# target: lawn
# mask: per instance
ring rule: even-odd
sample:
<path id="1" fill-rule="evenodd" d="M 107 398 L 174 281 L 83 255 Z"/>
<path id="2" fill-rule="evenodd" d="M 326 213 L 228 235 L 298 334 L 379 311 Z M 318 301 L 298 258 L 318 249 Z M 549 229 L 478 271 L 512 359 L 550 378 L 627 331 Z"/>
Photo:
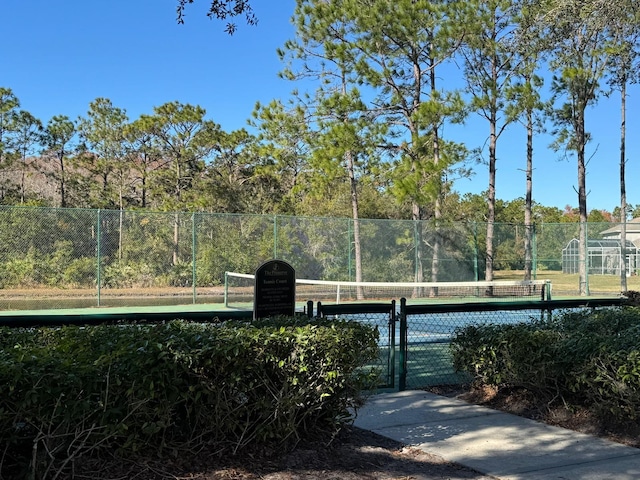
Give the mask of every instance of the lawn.
<path id="1" fill-rule="evenodd" d="M 537 272 L 536 279 L 541 280 L 550 280 L 552 285 L 552 298 L 556 299 L 577 296 L 579 291 L 579 285 L 578 274 L 565 274 L 560 271 L 543 270 Z M 617 296 L 621 293 L 620 277 L 616 275 L 589 275 L 588 282 L 591 296 Z M 503 270 L 494 272 L 494 280 L 522 280 L 524 276 L 524 272 L 515 270 Z M 640 276 L 633 276 L 627 277 L 627 290 L 640 291 Z"/>

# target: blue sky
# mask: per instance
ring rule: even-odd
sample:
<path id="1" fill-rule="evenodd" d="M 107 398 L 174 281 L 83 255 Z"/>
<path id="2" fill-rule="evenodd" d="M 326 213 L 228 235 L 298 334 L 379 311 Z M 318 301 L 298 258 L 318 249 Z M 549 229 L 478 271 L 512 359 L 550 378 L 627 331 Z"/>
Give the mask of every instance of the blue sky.
<path id="1" fill-rule="evenodd" d="M 277 78 L 282 66 L 275 50 L 295 34 L 290 20 L 295 0 L 253 0 L 254 9 L 259 19 L 258 27 L 249 27 L 238 21 L 239 30 L 232 37 L 223 32 L 225 24 L 206 18 L 207 0 L 198 0 L 187 8 L 184 26 L 176 23 L 176 0 L 101 0 L 52 2 L 48 0 L 3 0 L 2 5 L 3 29 L 0 50 L 0 86 L 11 88 L 21 102 L 21 107 L 46 122 L 54 115 L 63 114 L 73 118 L 86 114 L 90 102 L 98 97 L 107 97 L 117 106 L 125 109 L 131 119 L 153 111 L 153 107 L 173 100 L 200 105 L 207 109 L 207 116 L 228 131 L 245 127 L 257 101 L 264 103 L 276 98 L 286 100 L 296 84 Z M 587 126 L 593 137 L 587 153 L 589 158 L 587 184 L 589 209 L 612 209 L 619 204 L 619 94 L 615 94 L 588 111 Z M 535 141 L 534 199 L 543 205 L 560 207 L 577 205 L 577 168 L 575 158 L 564 158 L 547 147 L 553 139 L 547 135 L 538 135 Z M 498 140 L 497 197 L 508 201 L 524 195 L 525 131 L 514 125 Z M 628 96 L 627 191 L 629 203 L 640 204 L 640 161 L 640 87 L 632 86 Z M 488 131 L 487 123 L 472 115 L 464 127 L 447 127 L 445 137 L 465 143 L 469 148 L 485 146 Z M 454 188 L 460 192 L 479 193 L 487 189 L 486 167 L 478 164 L 474 178 L 457 181 Z"/>

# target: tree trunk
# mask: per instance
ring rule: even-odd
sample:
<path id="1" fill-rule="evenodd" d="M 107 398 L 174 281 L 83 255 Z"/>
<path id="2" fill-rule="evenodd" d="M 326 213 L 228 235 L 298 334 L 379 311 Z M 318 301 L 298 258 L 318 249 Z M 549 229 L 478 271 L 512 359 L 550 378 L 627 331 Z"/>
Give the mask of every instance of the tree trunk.
<path id="1" fill-rule="evenodd" d="M 525 227 L 524 249 L 525 251 L 524 280 L 528 281 L 532 279 L 533 241 L 532 208 L 532 190 L 533 136 L 533 118 L 532 109 L 527 109 L 527 147 L 526 170 L 526 184 L 525 207 L 524 217 Z"/>
<path id="2" fill-rule="evenodd" d="M 498 110 L 497 99 L 494 94 L 491 99 L 490 114 L 489 121 L 490 125 L 489 158 L 489 165 L 488 208 L 486 246 L 485 273 L 485 281 L 493 281 L 494 255 L 495 206 L 496 202 L 496 162 L 497 126 L 497 114 Z M 494 54 L 491 64 L 491 77 L 493 85 L 498 85 L 498 60 Z M 493 293 L 492 289 L 488 289 L 487 294 L 491 296 Z"/>
<path id="3" fill-rule="evenodd" d="M 355 258 L 355 268 L 356 282 L 362 282 L 362 269 L 361 246 L 358 199 L 357 186 L 357 180 L 355 176 L 355 170 L 352 151 L 347 151 L 345 155 L 347 162 L 347 166 L 350 185 L 350 191 L 353 221 L 354 246 Z M 358 300 L 364 299 L 364 294 L 362 286 L 358 286 L 356 290 L 356 296 Z"/>
<path id="4" fill-rule="evenodd" d="M 123 193 L 122 178 L 121 180 L 119 191 L 119 223 L 118 246 L 118 260 L 122 262 L 123 240 L 123 236 L 124 214 L 124 204 Z"/>
<path id="5" fill-rule="evenodd" d="M 346 162 L 350 188 L 350 195 L 352 211 L 354 243 L 355 265 L 355 277 L 356 282 L 363 282 L 362 269 L 361 242 L 360 234 L 359 209 L 357 185 L 357 181 L 355 171 L 355 164 L 352 150 L 347 150 L 344 155 Z M 347 84 L 346 73 L 343 69 L 341 81 L 342 94 L 347 96 Z M 364 299 L 364 292 L 362 286 L 356 287 L 356 298 L 360 300 Z M 346 114 L 343 119 L 345 126 L 349 120 Z"/>
<path id="6" fill-rule="evenodd" d="M 442 215 L 442 202 L 444 193 L 443 189 L 442 174 L 439 169 L 440 165 L 440 146 L 438 129 L 439 123 L 437 118 L 432 125 L 433 145 L 433 163 L 437 178 L 437 185 L 435 202 L 434 207 L 434 218 L 435 222 L 434 229 L 434 237 L 432 255 L 431 282 L 439 282 L 441 238 L 440 222 Z M 430 84 L 431 94 L 434 95 L 436 91 L 436 83 L 435 62 L 432 55 L 430 66 Z M 433 287 L 430 292 L 430 296 L 437 297 L 437 288 Z M 432 52 L 433 50 L 433 44 L 430 45 Z"/>
<path id="7" fill-rule="evenodd" d="M 584 296 L 589 296 L 588 277 L 588 267 L 587 263 L 588 259 L 587 252 L 588 246 L 587 223 L 587 205 L 586 182 L 585 145 L 586 140 L 585 135 L 585 108 L 583 108 L 577 113 L 576 124 L 577 156 L 578 170 L 578 197 L 579 219 L 580 224 L 579 229 L 579 295 Z"/>
<path id="8" fill-rule="evenodd" d="M 174 217 L 174 222 L 173 245 L 173 249 L 172 262 L 174 266 L 179 265 L 179 246 L 180 214 L 176 213 Z"/>
<path id="9" fill-rule="evenodd" d="M 26 170 L 27 168 L 27 155 L 26 148 L 22 149 L 21 168 L 20 191 L 20 204 L 24 204 L 26 198 L 25 191 Z"/>
<path id="10" fill-rule="evenodd" d="M 412 205 L 412 218 L 414 222 L 414 226 L 415 230 L 414 234 L 415 260 L 415 265 L 414 282 L 420 283 L 424 281 L 423 260 L 423 255 L 422 248 L 423 240 L 421 220 L 422 220 L 422 209 L 415 201 Z M 422 296 L 422 288 L 416 286 L 413 291 L 413 297 L 418 298 Z"/>
<path id="11" fill-rule="evenodd" d="M 627 236 L 626 235 L 627 210 L 626 191 L 625 173 L 626 153 L 626 80 L 623 80 L 621 87 L 621 114 L 620 147 L 620 183 L 621 231 L 620 235 L 621 247 L 620 270 L 620 288 L 623 293 L 627 291 L 627 266 L 626 262 L 627 258 L 626 243 Z"/>
<path id="12" fill-rule="evenodd" d="M 64 209 L 67 205 L 66 199 L 65 184 L 65 179 L 64 156 L 64 152 L 61 152 L 58 157 L 60 169 L 59 187 L 60 189 L 60 206 Z"/>
<path id="13" fill-rule="evenodd" d="M 489 183 L 487 203 L 488 205 L 487 228 L 486 243 L 485 278 L 486 281 L 493 281 L 494 246 L 495 212 L 496 192 L 495 188 L 496 178 L 496 122 L 494 114 L 490 124 L 489 164 Z"/>
<path id="14" fill-rule="evenodd" d="M 179 213 L 176 212 L 174 222 L 173 247 L 173 256 L 172 261 L 174 266 L 178 265 L 179 261 L 179 231 L 180 227 L 179 222 Z M 176 163 L 176 175 L 175 192 L 178 203 L 180 206 L 181 194 L 181 163 L 180 165 L 181 160 L 179 154 L 175 161 Z"/>

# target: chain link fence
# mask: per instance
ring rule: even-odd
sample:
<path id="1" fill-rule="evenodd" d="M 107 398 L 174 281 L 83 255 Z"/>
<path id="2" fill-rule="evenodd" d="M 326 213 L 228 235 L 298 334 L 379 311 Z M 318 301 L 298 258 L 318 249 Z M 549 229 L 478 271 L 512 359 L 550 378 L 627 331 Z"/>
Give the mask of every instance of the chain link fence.
<path id="1" fill-rule="evenodd" d="M 377 361 L 373 365 L 368 365 L 367 369 L 372 367 L 379 372 L 377 388 L 394 388 L 398 385 L 396 363 L 397 345 L 396 341 L 397 321 L 396 302 L 392 301 L 388 303 L 377 303 L 334 305 L 324 305 L 320 302 L 317 303 L 316 316 L 320 318 L 341 318 L 359 322 L 377 328 L 379 335 L 379 353 Z M 309 307 L 309 314 L 313 317 L 312 307 Z M 349 344 L 345 346 L 346 350 L 350 348 Z"/>
<path id="2" fill-rule="evenodd" d="M 431 310 L 413 306 L 404 306 L 406 327 L 400 326 L 400 329 L 407 328 L 399 349 L 404 352 L 402 360 L 404 364 L 404 375 L 399 383 L 401 389 L 412 389 L 438 385 L 447 385 L 468 383 L 472 379 L 467 375 L 454 371 L 450 348 L 450 342 L 456 331 L 470 325 L 507 324 L 526 323 L 540 318 L 549 313 L 541 308 L 512 309 L 520 305 L 513 305 L 511 310 L 508 305 L 498 306 L 490 305 L 491 310 L 477 311 L 473 305 L 467 305 L 466 310 L 452 311 Z"/>
<path id="3" fill-rule="evenodd" d="M 273 258 L 285 260 L 294 267 L 298 278 L 347 281 L 356 281 L 354 224 L 352 219 L 225 214 L 91 210 L 0 206 L 0 310 L 101 306 L 126 306 L 222 302 L 224 271 L 251 273 L 263 262 Z M 486 225 L 478 223 L 440 224 L 437 228 L 430 221 L 376 220 L 359 220 L 363 281 L 406 282 L 417 281 L 482 281 L 486 258 Z M 536 224 L 533 234 L 532 263 L 533 278 L 552 280 L 554 297 L 578 294 L 577 273 L 563 273 L 563 250 L 578 234 L 578 224 Z M 524 239 L 527 231 L 523 225 L 497 224 L 495 230 L 494 274 L 496 280 L 521 280 L 525 266 Z M 617 295 L 620 291 L 620 279 L 613 274 L 589 276 L 592 294 Z M 589 239 L 616 238 L 615 224 L 588 224 Z M 636 268 L 629 268 L 629 289 L 640 289 Z"/>
<path id="4" fill-rule="evenodd" d="M 590 308 L 620 307 L 625 301 L 619 298 L 582 300 L 532 300 L 508 302 L 492 302 L 456 304 L 421 304 L 402 298 L 400 302 L 327 305 L 318 302 L 316 315 L 320 317 L 337 318 L 360 322 L 377 328 L 379 333 L 379 357 L 375 367 L 380 371 L 379 388 L 399 390 L 426 388 L 436 386 L 466 384 L 473 379 L 467 374 L 455 371 L 450 346 L 451 341 L 459 330 L 472 326 L 530 323 L 572 310 Z"/>
<path id="5" fill-rule="evenodd" d="M 477 326 L 493 324 L 502 325 L 533 322 L 541 319 L 572 310 L 618 307 L 624 303 L 623 299 L 613 299 L 575 300 L 565 300 L 542 302 L 527 301 L 523 302 L 452 305 L 412 305 L 402 298 L 400 304 L 398 332 L 398 390 L 423 388 L 441 385 L 457 385 L 469 382 L 473 379 L 469 375 L 454 371 L 450 342 L 458 330 L 473 325 Z"/>

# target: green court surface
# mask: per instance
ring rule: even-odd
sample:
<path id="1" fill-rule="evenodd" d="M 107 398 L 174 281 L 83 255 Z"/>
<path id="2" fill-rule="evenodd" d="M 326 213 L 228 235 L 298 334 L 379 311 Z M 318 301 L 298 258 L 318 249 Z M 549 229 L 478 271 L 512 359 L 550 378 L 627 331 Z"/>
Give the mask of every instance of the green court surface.
<path id="1" fill-rule="evenodd" d="M 47 308 L 46 302 L 39 301 L 43 308 L 22 310 L 12 309 L 0 310 L 0 325 L 17 326 L 68 324 L 96 324 L 105 322 L 124 321 L 166 321 L 174 319 L 181 319 L 193 321 L 211 321 L 217 318 L 228 320 L 253 318 L 253 302 L 236 303 L 232 306 L 227 307 L 222 303 L 198 303 L 143 305 L 64 308 Z M 296 302 L 296 312 L 304 313 L 307 306 L 307 302 Z"/>
<path id="2" fill-rule="evenodd" d="M 430 344 L 408 345 L 407 358 L 407 366 L 406 389 L 423 388 L 428 386 L 460 384 L 470 382 L 470 376 L 455 372 L 449 348 L 449 343 L 428 343 Z"/>
<path id="3" fill-rule="evenodd" d="M 111 321 L 159 321 L 177 319 L 200 321 L 210 321 L 217 317 L 228 319 L 252 318 L 252 309 L 225 308 L 223 304 L 187 304 L 185 305 L 171 305 L 112 307 L 67 308 L 53 309 L 23 310 L 8 310 L 0 311 L 0 325 L 22 326 L 66 323 L 93 324 Z"/>
<path id="4" fill-rule="evenodd" d="M 454 369 L 448 342 L 436 343 L 409 344 L 407 348 L 407 367 L 405 383 L 405 389 L 416 389 L 444 385 L 454 385 L 468 383 L 472 380 L 470 376 L 463 373 L 455 372 Z M 380 386 L 375 390 L 379 392 L 398 391 L 400 384 L 400 378 L 401 370 L 399 362 L 399 349 L 396 345 L 395 359 L 393 371 L 390 371 L 387 363 L 389 350 L 385 347 L 381 347 L 378 362 L 370 364 L 368 368 L 380 368 Z M 393 374 L 393 379 L 391 384 L 390 374 Z"/>

